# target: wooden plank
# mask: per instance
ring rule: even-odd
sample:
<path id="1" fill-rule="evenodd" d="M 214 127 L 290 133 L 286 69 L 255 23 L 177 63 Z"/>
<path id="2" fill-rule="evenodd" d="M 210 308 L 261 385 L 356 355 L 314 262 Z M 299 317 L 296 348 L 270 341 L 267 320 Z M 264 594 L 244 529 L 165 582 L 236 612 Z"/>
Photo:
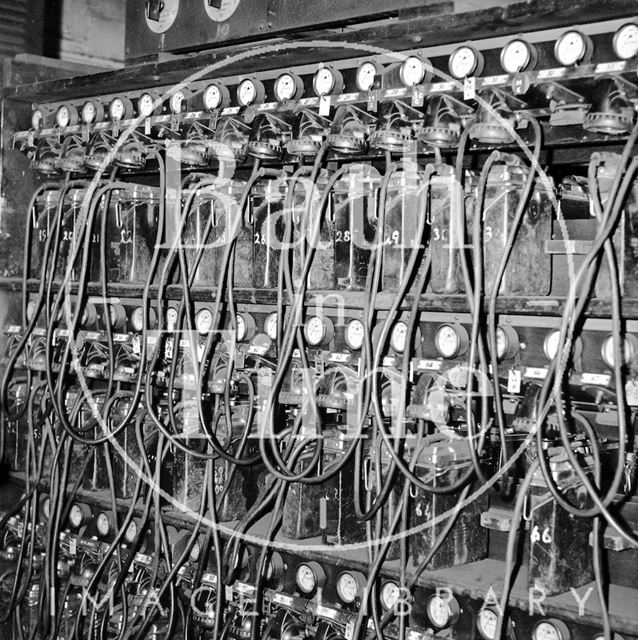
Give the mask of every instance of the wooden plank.
<path id="1" fill-rule="evenodd" d="M 312 3 L 305 3 L 298 0 L 269 0 L 269 12 L 270 16 L 269 27 L 273 32 L 297 30 L 311 24 L 322 24 L 335 26 L 341 29 L 345 25 L 362 21 L 362 5 L 360 0 L 322 0 Z M 455 3 L 449 0 L 445 2 L 436 2 L 436 0 L 396 0 L 392 3 L 385 0 L 368 0 L 365 4 L 365 20 L 370 21 L 386 16 L 391 16 L 395 17 L 427 11 L 434 13 L 455 13 Z M 475 3 L 472 9 L 477 8 Z"/>
<path id="2" fill-rule="evenodd" d="M 0 33 L 0 50 L 8 55 L 29 51 L 35 53 L 41 53 L 43 44 L 44 6 L 44 0 L 0 0 L 0 14 L 1 18 Z"/>
<path id="3" fill-rule="evenodd" d="M 28 203 L 36 187 L 36 176 L 29 166 L 29 160 L 22 152 L 12 150 L 11 135 L 18 123 L 28 119 L 29 108 L 20 102 L 3 101 L 1 105 L 0 182 L 2 189 L 0 196 L 0 274 L 4 277 L 18 276 L 22 275 L 23 249 L 25 230 L 25 222 L 28 218 Z"/>
<path id="4" fill-rule="evenodd" d="M 425 571 L 418 581 L 419 585 L 431 588 L 452 588 L 455 593 L 482 601 L 491 587 L 499 595 L 503 585 L 505 561 L 489 558 L 481 561 L 434 571 Z M 587 604 L 583 612 L 579 612 L 579 602 L 571 591 L 543 599 L 542 604 L 546 617 L 555 616 L 581 624 L 599 626 L 601 611 L 594 584 L 590 582 L 576 590 L 581 603 L 586 600 Z M 315 537 L 295 546 L 294 553 L 301 558 L 306 558 L 354 570 L 368 571 L 366 547 L 341 549 L 337 547 L 317 549 L 315 545 L 321 545 L 321 537 Z M 638 634 L 638 620 L 634 614 L 638 595 L 638 589 L 612 584 L 609 589 L 609 607 L 613 629 L 621 633 Z M 509 602 L 511 606 L 527 612 L 530 604 L 530 593 L 527 587 L 527 570 L 522 566 L 516 575 Z M 97 507 L 110 507 L 110 498 L 107 491 L 90 492 L 80 489 L 77 493 L 77 499 Z M 192 529 L 193 521 L 189 515 L 179 511 L 169 509 L 162 512 L 165 522 L 183 528 Z M 252 545 L 263 539 L 271 516 L 266 516 L 254 523 L 248 532 Z M 386 579 L 398 578 L 401 572 L 397 561 L 385 562 L 382 574 Z M 219 529 L 223 540 L 228 538 L 237 523 L 230 521 Z M 291 543 L 279 532 L 273 545 L 275 549 Z M 23 484 L 23 474 L 15 473 L 11 475 L 17 485 Z M 125 500 L 117 500 L 118 506 L 124 510 L 131 505 Z M 141 500 L 136 509 L 136 514 L 141 515 Z M 45 489 L 48 483 L 43 481 L 40 486 Z M 308 550 L 304 549 L 306 545 L 312 547 Z M 590 589 L 592 594 L 585 597 Z"/>
<path id="5" fill-rule="evenodd" d="M 348 45 L 343 48 L 322 48 L 320 43 L 309 48 L 282 51 L 251 59 L 252 72 L 286 66 L 330 60 L 362 54 L 358 44 L 364 42 L 391 50 L 401 50 L 421 44 L 431 46 L 480 38 L 519 33 L 530 29 L 530 24 L 536 30 L 559 25 L 569 25 L 600 20 L 607 20 L 635 15 L 635 4 L 630 0 L 612 0 L 602 3 L 592 0 L 578 0 L 568 3 L 557 0 L 535 0 L 460 14 L 426 15 L 418 14 L 393 20 L 386 20 L 372 26 L 330 34 L 330 40 Z M 137 89 L 159 84 L 168 84 L 182 80 L 192 72 L 227 59 L 234 55 L 254 49 L 256 45 L 252 43 L 220 47 L 212 50 L 158 63 L 153 62 L 130 67 L 114 72 L 101 73 L 90 77 L 76 77 L 62 82 L 44 82 L 33 85 L 8 87 L 4 89 L 4 95 L 22 100 L 53 100 Z M 224 76 L 245 72 L 245 60 L 243 59 L 224 67 Z M 305 32 L 292 35 L 295 42 L 310 44 L 322 34 Z M 274 45 L 284 39 L 265 41 Z"/>
<path id="6" fill-rule="evenodd" d="M 533 316 L 559 317 L 563 312 L 565 302 L 564 298 L 552 295 L 544 297 L 499 297 L 497 304 L 497 313 L 503 314 Z M 452 313 L 469 313 L 467 298 L 463 295 L 451 295 L 423 294 L 419 306 L 421 311 Z M 311 307 L 319 303 L 326 308 L 335 308 L 342 304 L 339 295 L 347 293 L 347 308 L 361 308 L 364 303 L 364 293 L 353 291 L 310 291 L 306 297 L 306 305 Z M 277 303 L 277 290 L 240 288 L 235 288 L 234 293 L 235 301 L 241 304 L 255 304 L 272 305 Z M 142 285 L 112 284 L 108 288 L 109 296 L 135 298 L 142 296 L 144 289 Z M 611 305 L 609 300 L 592 298 L 587 317 L 594 318 L 609 318 L 611 314 Z M 638 298 L 623 298 L 622 303 L 622 315 L 627 319 L 638 319 Z M 21 291 L 21 277 L 0 277 L 0 291 Z M 190 290 L 192 300 L 196 302 L 211 301 L 211 288 L 199 286 Z M 393 302 L 393 294 L 379 292 L 375 309 L 388 310 Z M 181 285 L 171 285 L 166 288 L 166 300 L 181 300 L 183 291 Z M 101 295 L 101 286 L 97 283 L 92 283 L 87 286 L 88 295 Z M 39 280 L 33 279 L 28 281 L 28 292 L 38 291 Z M 413 298 L 408 295 L 400 309 L 409 310 Z M 151 298 L 155 298 L 157 294 L 157 287 L 153 286 L 149 289 Z M 77 285 L 71 285 L 71 295 L 77 291 Z M 52 289 L 57 291 L 57 284 Z"/>
<path id="7" fill-rule="evenodd" d="M 4 58 L 0 57 L 0 61 L 2 86 L 12 86 L 53 81 L 58 82 L 62 79 L 101 72 L 103 69 L 93 66 L 54 59 L 26 53 L 22 53 L 12 57 Z"/>

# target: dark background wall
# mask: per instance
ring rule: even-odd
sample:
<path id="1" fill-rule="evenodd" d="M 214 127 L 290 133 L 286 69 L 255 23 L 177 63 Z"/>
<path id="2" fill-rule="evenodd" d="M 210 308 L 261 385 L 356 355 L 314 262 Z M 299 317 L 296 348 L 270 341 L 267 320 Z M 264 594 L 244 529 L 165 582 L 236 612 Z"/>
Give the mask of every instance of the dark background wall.
<path id="1" fill-rule="evenodd" d="M 43 28 L 44 0 L 0 0 L 0 56 L 11 56 L 23 52 L 38 54 L 42 53 L 43 45 Z"/>
<path id="2" fill-rule="evenodd" d="M 126 0 L 46 0 L 44 27 L 44 52 L 46 56 L 60 58 L 67 61 L 111 67 L 120 66 L 124 59 L 124 33 Z"/>
<path id="3" fill-rule="evenodd" d="M 122 65 L 124 58 L 124 33 L 126 0 L 0 0 L 0 56 L 9 57 L 20 54 L 42 55 L 71 62 L 109 68 Z"/>

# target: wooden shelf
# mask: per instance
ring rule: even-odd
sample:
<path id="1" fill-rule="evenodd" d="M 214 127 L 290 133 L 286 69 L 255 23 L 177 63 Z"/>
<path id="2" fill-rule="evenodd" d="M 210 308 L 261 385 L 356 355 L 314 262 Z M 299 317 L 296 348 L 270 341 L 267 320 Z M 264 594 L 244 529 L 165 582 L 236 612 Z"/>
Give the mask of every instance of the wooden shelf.
<path id="1" fill-rule="evenodd" d="M 508 297 L 502 296 L 497 303 L 497 313 L 505 314 L 560 317 L 564 311 L 565 297 Z M 355 309 L 364 307 L 365 295 L 363 291 L 333 290 L 317 290 L 308 292 L 306 296 L 306 306 L 311 307 L 319 303 L 325 308 L 342 308 Z M 419 308 L 423 311 L 458 313 L 469 313 L 469 306 L 465 295 L 428 294 L 421 295 Z M 277 292 L 273 289 L 234 289 L 234 301 L 240 304 L 273 305 L 277 303 Z M 112 284 L 108 286 L 109 296 L 128 298 L 141 298 L 145 287 L 141 284 Z M 606 318 L 611 316 L 611 300 L 593 298 L 588 309 L 588 317 L 597 318 Z M 214 298 L 214 288 L 197 286 L 191 289 L 191 296 L 194 302 L 212 302 Z M 622 303 L 623 316 L 628 319 L 638 318 L 638 298 L 623 298 Z M 22 282 L 20 278 L 0 278 L 0 290 L 18 292 L 22 291 Z M 380 292 L 377 296 L 376 308 L 383 311 L 390 308 L 395 297 L 391 294 Z M 170 285 L 166 290 L 166 299 L 179 301 L 182 297 L 182 287 L 178 285 Z M 101 286 L 97 283 L 90 283 L 87 288 L 88 296 L 101 296 Z M 30 279 L 27 284 L 27 288 L 30 293 L 37 292 L 40 284 L 39 280 Z M 149 290 L 151 303 L 155 302 L 157 295 L 157 286 L 153 286 Z M 405 310 L 409 309 L 413 297 L 408 295 L 401 308 Z M 70 289 L 72 295 L 77 293 L 77 285 L 72 285 Z M 58 290 L 59 286 L 54 286 L 54 291 Z"/>
<path id="2" fill-rule="evenodd" d="M 488 558 L 480 561 L 449 568 L 423 572 L 418 582 L 420 586 L 432 589 L 453 586 L 454 593 L 483 601 L 491 588 L 498 597 L 502 591 L 505 562 L 498 559 Z M 319 537 L 296 541 L 289 540 L 279 532 L 271 544 L 272 548 L 305 558 L 365 572 L 368 568 L 366 544 L 350 545 L 345 548 L 324 545 Z M 601 608 L 593 581 L 571 591 L 544 599 L 542 603 L 546 616 L 558 616 L 584 625 L 601 626 Z M 638 599 L 638 575 L 635 588 L 611 584 L 609 588 L 609 607 L 613 627 L 616 632 L 633 635 L 638 634 L 638 619 L 634 614 Z M 527 584 L 527 569 L 522 565 L 517 571 L 510 598 L 511 606 L 527 611 L 530 601 L 530 594 Z M 163 508 L 162 516 L 167 525 L 192 530 L 194 520 L 191 515 L 168 506 Z M 107 491 L 90 492 L 80 489 L 74 498 L 98 508 L 111 509 L 111 501 Z M 263 546 L 270 519 L 266 516 L 255 523 L 247 532 L 246 541 L 254 546 Z M 400 572 L 399 560 L 385 562 L 382 573 L 387 578 L 399 578 Z M 233 533 L 238 522 L 220 522 L 219 530 L 222 537 L 227 538 Z M 13 472 L 12 477 L 18 486 L 23 483 L 24 474 Z M 128 500 L 118 500 L 118 507 L 123 511 L 130 506 Z M 587 602 L 581 615 L 579 608 L 579 600 Z M 136 509 L 136 515 L 141 515 L 141 503 Z"/>

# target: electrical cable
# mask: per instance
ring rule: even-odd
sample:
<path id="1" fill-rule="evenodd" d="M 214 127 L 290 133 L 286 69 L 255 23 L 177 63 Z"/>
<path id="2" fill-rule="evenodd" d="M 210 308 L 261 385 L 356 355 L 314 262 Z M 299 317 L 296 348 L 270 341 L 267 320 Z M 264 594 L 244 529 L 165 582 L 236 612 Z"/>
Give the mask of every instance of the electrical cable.
<path id="1" fill-rule="evenodd" d="M 525 184 L 519 196 L 517 208 L 511 221 L 511 225 L 488 298 L 487 329 L 488 347 L 492 369 L 495 416 L 501 439 L 506 443 L 505 428 L 506 421 L 504 413 L 501 389 L 499 382 L 498 361 L 498 353 L 496 333 L 496 304 L 500 288 L 526 209 L 532 189 L 539 161 L 542 144 L 542 130 L 537 120 L 528 113 L 523 113 L 518 119 L 531 125 L 534 131 L 533 163 L 528 172 Z M 501 447 L 502 461 L 507 461 L 507 446 Z"/>
<path id="2" fill-rule="evenodd" d="M 616 529 L 622 537 L 634 544 L 638 544 L 634 537 L 623 530 L 606 508 L 614 498 L 619 484 L 622 479 L 624 470 L 619 468 L 624 458 L 626 423 L 619 421 L 619 462 L 615 476 L 605 498 L 601 500 L 574 456 L 569 445 L 569 438 L 565 431 L 565 426 L 559 417 L 558 422 L 562 439 L 566 445 L 565 450 L 581 481 L 594 502 L 595 506 L 591 509 L 583 510 L 576 509 L 561 497 L 551 478 L 551 474 L 546 467 L 546 459 L 539 453 L 541 470 L 553 496 L 559 503 L 564 508 L 574 515 L 589 517 L 602 513 L 608 523 Z M 619 188 L 617 197 L 610 197 L 605 210 L 610 211 L 609 218 L 617 217 L 631 179 L 638 165 L 638 159 L 633 160 Z M 602 225 L 605 230 L 596 238 L 595 245 L 589 255 L 591 259 L 604 244 L 613 228 L 608 224 L 606 211 L 602 219 Z M 561 338 L 564 334 L 563 330 L 572 317 L 582 312 L 581 308 L 587 303 L 587 296 L 583 296 L 579 301 L 578 307 L 571 316 L 564 315 L 561 327 Z M 614 350 L 618 352 L 616 363 L 620 366 L 623 356 L 615 328 Z M 612 295 L 612 305 L 614 318 L 619 318 L 619 294 Z M 542 453 L 542 434 L 540 428 L 537 433 L 537 445 Z M 549 387 L 549 382 L 543 386 L 545 396 Z M 622 383 L 622 374 L 616 367 L 616 375 L 620 375 Z M 617 389 L 617 393 L 622 394 L 622 384 Z M 621 176 L 616 176 L 615 185 L 619 182 Z M 587 266 L 586 262 L 581 269 L 581 275 Z M 564 370 L 558 379 L 563 380 Z M 560 402 L 558 395 L 555 402 Z M 617 328 L 617 321 L 613 324 Z M 541 400 L 544 404 L 544 395 Z M 609 265 L 613 267 L 614 261 Z"/>
<path id="3" fill-rule="evenodd" d="M 273 411 L 278 391 L 285 376 L 294 345 L 293 339 L 299 327 L 309 272 L 316 247 L 323 213 L 333 186 L 345 171 L 344 167 L 331 176 L 319 205 L 309 245 L 309 250 L 301 272 L 300 280 L 301 284 L 299 291 L 297 292 L 286 332 L 282 340 L 282 345 L 278 361 L 278 368 L 272 383 L 263 418 L 265 434 L 273 434 Z M 321 483 L 344 467 L 354 451 L 357 438 L 353 438 L 353 443 L 345 453 L 323 473 L 310 479 L 309 476 L 319 462 L 321 455 L 321 438 L 315 441 L 319 445 L 314 448 L 313 456 L 299 473 L 287 468 L 276 447 L 271 447 L 270 451 L 280 468 L 275 467 L 270 460 L 266 446 L 266 439 L 263 435 L 259 439 L 260 454 L 270 473 L 282 480 L 315 483 Z M 309 182 L 315 183 L 322 157 L 317 157 Z M 312 204 L 310 198 L 304 219 L 309 219 L 308 210 Z M 291 434 L 292 439 L 296 436 L 296 430 Z M 287 470 L 283 473 L 280 469 Z"/>
<path id="4" fill-rule="evenodd" d="M 469 436 L 468 445 L 474 471 L 481 483 L 488 483 L 480 463 L 480 456 L 488 426 L 487 377 L 488 368 L 483 335 L 478 330 L 478 323 L 483 313 L 480 294 L 481 282 L 477 284 L 478 291 L 474 291 L 472 276 L 476 279 L 476 273 L 470 274 L 465 248 L 466 220 L 463 214 L 463 199 L 464 179 L 463 164 L 464 152 L 474 120 L 470 120 L 466 126 L 460 138 L 454 169 L 455 180 L 454 189 L 461 190 L 453 200 L 458 205 L 452 207 L 450 222 L 450 252 L 448 256 L 448 272 L 446 280 L 446 290 L 450 290 L 455 277 L 454 272 L 455 262 L 453 258 L 455 247 L 458 251 L 459 261 L 469 309 L 473 319 L 472 330 L 476 335 L 476 340 L 470 340 L 469 366 L 474 369 L 476 358 L 476 346 L 478 351 L 479 373 L 479 383 L 481 394 L 481 418 L 482 432 L 477 435 L 474 428 L 474 417 L 471 404 L 473 379 L 469 372 L 466 390 L 466 424 Z M 500 424 L 501 454 L 502 459 L 508 459 L 504 425 Z M 480 244 L 482 239 L 479 232 L 480 225 L 475 221 L 473 225 L 474 240 L 473 245 L 476 249 L 479 244 L 479 252 L 483 249 Z M 488 159 L 490 163 L 487 170 L 483 167 L 481 174 L 486 181 L 490 164 L 496 160 L 492 154 Z M 475 449 L 473 440 L 477 440 L 478 445 Z M 481 270 L 483 264 L 474 264 Z M 475 256 L 475 263 L 478 263 L 479 256 Z M 482 196 L 476 198 L 481 202 Z M 452 233 L 455 228 L 457 233 Z"/>
<path id="5" fill-rule="evenodd" d="M 70 326 L 68 339 L 59 365 L 60 369 L 57 384 L 53 384 L 53 371 L 51 365 L 51 347 L 55 325 L 51 322 L 47 329 L 47 341 L 46 360 L 48 364 L 46 369 L 48 386 L 54 403 L 54 408 L 62 426 L 74 439 L 86 445 L 96 445 L 105 443 L 113 438 L 124 429 L 130 419 L 124 421 L 112 432 L 106 432 L 101 437 L 87 438 L 73 430 L 63 409 L 64 404 L 62 397 L 64 391 L 63 380 L 71 350 L 75 348 L 74 339 L 81 316 L 86 289 L 92 230 L 96 210 L 105 193 L 114 189 L 127 187 L 128 183 L 116 183 L 111 180 L 92 197 L 86 223 L 86 236 L 84 244 L 78 243 L 74 255 L 70 261 L 66 276 L 70 275 L 72 266 L 79 253 L 79 248 L 83 247 L 82 265 L 76 301 L 76 306 Z M 55 315 L 63 296 L 66 278 L 60 287 L 58 296 L 53 306 Z M 105 422 L 106 411 L 98 422 L 100 426 Z M 93 398 L 87 398 L 89 404 L 93 407 Z M 110 325 L 110 317 L 107 321 L 107 326 Z M 108 389 L 112 388 L 110 381 Z M 107 215 L 105 210 L 103 218 Z M 110 375 L 109 381 L 113 380 Z"/>
<path id="6" fill-rule="evenodd" d="M 389 443 L 389 435 L 386 431 L 383 422 L 382 410 L 379 403 L 379 392 L 374 383 L 376 379 L 376 375 L 373 379 L 373 387 L 372 400 L 377 422 L 378 432 L 382 436 L 386 448 L 392 457 L 397 467 L 405 477 L 409 479 L 411 483 L 427 491 L 438 493 L 446 493 L 454 491 L 463 485 L 470 477 L 472 470 L 448 487 L 435 487 L 424 482 L 416 476 L 406 467 L 397 450 Z M 374 361 L 373 372 L 379 369 L 382 350 L 389 333 L 390 324 L 399 307 L 408 287 L 409 281 L 406 279 L 395 298 L 378 341 L 378 350 Z M 416 236 L 417 242 L 412 249 L 408 272 L 414 271 L 419 250 L 419 242 L 423 235 L 426 215 L 422 215 L 420 225 Z M 426 171 L 426 183 L 428 186 L 433 169 Z M 404 392 L 402 387 L 401 400 L 403 404 L 407 391 L 407 387 Z M 397 421 L 399 425 L 403 425 L 401 409 Z M 395 437 L 397 444 L 404 433 L 400 432 Z M 405 386 L 406 371 L 404 368 L 403 381 Z"/>
<path id="7" fill-rule="evenodd" d="M 211 228 L 213 211 L 211 213 L 204 232 L 204 243 L 199 248 L 194 263 L 191 275 L 187 279 L 187 267 L 181 251 L 178 252 L 180 261 L 180 270 L 184 287 L 182 303 L 178 312 L 176 327 L 180 327 L 183 317 L 182 309 L 191 307 L 189 290 L 194 281 L 199 263 L 202 258 L 206 240 Z M 213 455 L 219 455 L 227 462 L 237 466 L 253 465 L 257 458 L 253 458 L 246 460 L 242 459 L 242 452 L 248 437 L 250 425 L 247 420 L 239 451 L 236 456 L 227 452 L 218 440 L 216 433 L 205 428 L 205 432 L 215 452 Z M 171 362 L 171 370 L 169 375 L 168 392 L 168 398 L 174 396 L 173 387 L 177 365 L 177 358 L 174 357 Z M 191 360 L 194 366 L 194 371 L 197 371 L 197 349 L 192 340 L 194 321 L 189 315 L 189 322 L 191 342 Z M 227 402 L 225 414 L 228 427 L 232 432 L 232 412 Z M 172 403 L 168 404 L 169 417 L 172 413 Z M 197 452 L 199 457 L 207 455 Z M 230 381 L 230 376 L 227 372 L 227 380 Z M 230 385 L 226 384 L 226 393 Z M 188 204 L 185 211 L 188 215 Z M 174 417 L 171 417 L 171 422 L 174 423 Z M 192 450 L 188 449 L 189 455 Z M 235 316 L 231 313 L 233 320 Z"/>
<path id="8" fill-rule="evenodd" d="M 93 577 L 85 589 L 83 599 L 76 619 L 73 639 L 78 640 L 82 637 L 82 624 L 79 619 L 88 595 L 92 593 L 112 556 L 119 547 L 134 516 L 143 485 L 146 478 L 152 478 L 154 474 L 150 466 L 142 433 L 143 414 L 135 420 L 135 433 L 145 474 L 139 473 L 129 508 L 118 531 L 95 571 Z M 108 585 L 112 593 L 120 590 L 124 593 L 124 580 L 134 559 L 136 550 L 141 546 L 145 532 L 145 524 L 149 517 L 154 493 L 149 485 L 145 504 L 142 510 L 142 515 L 136 536 L 131 545 L 129 554 L 120 570 L 119 576 L 113 585 Z M 157 444 L 156 464 L 160 466 L 164 455 L 164 440 L 160 434 Z"/>
<path id="9" fill-rule="evenodd" d="M 26 323 L 26 303 L 23 302 L 23 324 L 25 329 L 18 345 L 6 364 L 0 391 L 0 405 L 5 416 L 13 417 L 8 398 L 8 389 L 17 360 L 27 344 L 35 327 L 44 304 L 44 300 L 47 268 L 52 247 L 56 256 L 57 242 L 53 242 L 53 234 L 49 233 L 45 242 L 37 295 L 31 319 Z M 67 176 L 64 187 L 61 192 L 60 202 L 56 210 L 56 224 L 60 217 L 63 199 L 63 195 L 70 184 Z M 23 301 L 27 299 L 27 280 L 23 277 Z M 54 271 L 54 258 L 50 261 L 53 263 L 49 272 Z"/>
<path id="10" fill-rule="evenodd" d="M 516 545 L 518 538 L 518 533 L 526 499 L 538 465 L 538 460 L 534 460 L 530 466 L 524 478 L 519 487 L 511 519 L 507 542 L 505 567 L 503 571 L 504 581 L 500 603 L 498 611 L 497 623 L 494 636 L 495 640 L 500 640 L 502 636 L 504 621 L 512 583 L 514 563 L 516 556 Z"/>
<path id="11" fill-rule="evenodd" d="M 158 603 L 168 586 L 173 584 L 173 581 L 179 570 L 187 560 L 191 550 L 195 543 L 198 535 L 200 527 L 210 501 L 215 498 L 206 499 L 206 493 L 203 493 L 201 498 L 199 511 L 194 526 L 183 551 L 179 559 L 175 562 L 163 581 L 162 587 L 158 590 L 155 601 L 150 608 L 150 613 L 145 610 L 145 619 L 142 623 L 138 631 L 132 636 L 128 632 L 122 637 L 126 640 L 132 637 L 134 640 L 141 640 L 146 632 L 153 619 L 153 615 Z M 208 492 L 210 490 L 209 484 L 212 477 L 212 460 L 207 460 L 204 478 L 204 482 Z M 129 623 L 133 629 L 135 622 L 140 613 Z M 151 581 L 152 586 L 155 581 Z"/>

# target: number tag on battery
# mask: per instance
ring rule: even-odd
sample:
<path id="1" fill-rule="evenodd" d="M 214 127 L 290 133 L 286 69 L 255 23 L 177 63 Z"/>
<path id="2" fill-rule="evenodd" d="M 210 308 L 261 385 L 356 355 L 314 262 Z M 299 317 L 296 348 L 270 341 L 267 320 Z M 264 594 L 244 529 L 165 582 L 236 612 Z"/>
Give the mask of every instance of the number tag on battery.
<path id="1" fill-rule="evenodd" d="M 248 349 L 248 354 L 253 355 L 265 356 L 268 351 L 268 347 L 265 347 L 257 345 L 251 345 Z"/>
<path id="2" fill-rule="evenodd" d="M 531 367 L 525 367 L 525 377 L 535 379 L 545 379 L 548 372 L 547 368 Z"/>
<path id="3" fill-rule="evenodd" d="M 476 94 L 476 77 L 467 77 L 464 81 L 464 100 L 471 100 L 475 98 Z"/>
<path id="4" fill-rule="evenodd" d="M 325 117 L 329 116 L 330 114 L 331 97 L 328 95 L 320 97 L 319 110 L 319 115 Z"/>
<path id="5" fill-rule="evenodd" d="M 621 72 L 625 69 L 626 65 L 626 61 L 619 61 L 615 62 L 602 63 L 598 64 L 595 69 L 595 73 L 602 73 Z"/>
<path id="6" fill-rule="evenodd" d="M 377 110 L 377 101 L 378 103 L 377 91 L 371 90 L 368 94 L 367 105 L 367 109 L 369 112 L 373 112 Z"/>
<path id="7" fill-rule="evenodd" d="M 608 387 L 611 382 L 611 376 L 607 374 L 583 373 L 581 376 L 581 382 L 584 384 L 589 384 Z"/>
<path id="8" fill-rule="evenodd" d="M 567 70 L 563 66 L 558 68 L 544 69 L 538 72 L 538 79 L 544 79 L 557 78 L 561 77 L 565 74 Z"/>
<path id="9" fill-rule="evenodd" d="M 433 370 L 437 371 L 441 369 L 442 365 L 442 361 L 422 359 L 417 362 L 416 368 L 419 370 Z"/>
<path id="10" fill-rule="evenodd" d="M 317 605 L 316 611 L 316 615 L 322 617 L 327 618 L 332 620 L 336 619 L 337 611 L 331 608 L 321 605 Z"/>
<path id="11" fill-rule="evenodd" d="M 288 606 L 288 607 L 292 606 L 293 602 L 292 598 L 276 592 L 273 596 L 273 602 L 284 606 Z"/>
<path id="12" fill-rule="evenodd" d="M 520 393 L 521 387 L 521 373 L 519 369 L 510 369 L 508 373 L 508 383 L 507 387 L 508 393 L 513 393 L 517 394 Z"/>
<path id="13" fill-rule="evenodd" d="M 238 593 L 246 595 L 253 595 L 255 590 L 255 586 L 240 582 L 236 584 L 236 589 Z"/>

